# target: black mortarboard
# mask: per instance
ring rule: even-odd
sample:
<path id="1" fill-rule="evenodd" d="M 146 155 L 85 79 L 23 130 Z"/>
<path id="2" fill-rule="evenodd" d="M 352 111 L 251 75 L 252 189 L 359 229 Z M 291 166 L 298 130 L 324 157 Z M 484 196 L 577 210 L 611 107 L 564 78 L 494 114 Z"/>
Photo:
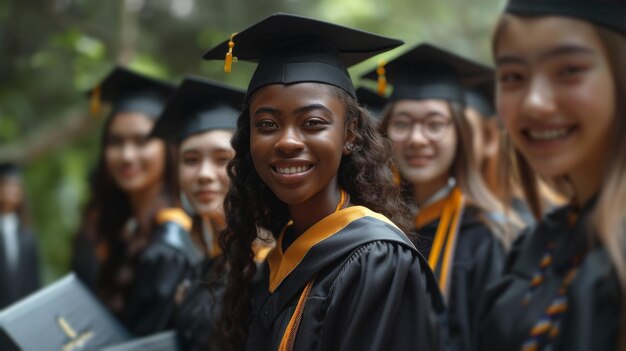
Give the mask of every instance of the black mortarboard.
<path id="1" fill-rule="evenodd" d="M 467 107 L 471 107 L 477 110 L 483 117 L 489 118 L 496 116 L 494 104 L 495 100 L 495 82 L 491 80 L 478 86 L 466 89 L 465 94 L 465 104 Z"/>
<path id="2" fill-rule="evenodd" d="M 387 99 L 372 90 L 362 87 L 356 88 L 356 96 L 359 103 L 364 107 L 378 120 L 381 118 L 381 113 L 387 103 Z"/>
<path id="3" fill-rule="evenodd" d="M 17 177 L 21 176 L 21 168 L 16 163 L 10 162 L 0 162 L 0 177 Z"/>
<path id="4" fill-rule="evenodd" d="M 626 34 L 626 6 L 624 0 L 509 0 L 505 8 L 505 12 L 523 15 L 551 15 L 573 17 Z"/>
<path id="5" fill-rule="evenodd" d="M 196 77 L 187 77 L 175 91 L 165 108 L 161 116 L 155 125 L 152 132 L 153 136 L 180 141 L 193 134 L 215 129 L 221 129 L 232 130 L 236 129 L 236 123 L 240 108 L 244 101 L 245 94 L 243 90 L 220 83 Z"/>
<path id="6" fill-rule="evenodd" d="M 113 108 L 112 113 L 125 112 L 139 112 L 151 117 L 156 118 L 160 115 L 165 104 L 168 98 L 174 90 L 174 85 L 169 83 L 140 74 L 122 67 L 116 67 L 100 84 L 89 92 L 93 100 L 98 99 L 111 104 Z"/>
<path id="7" fill-rule="evenodd" d="M 384 68 L 387 81 L 393 86 L 393 91 L 389 98 L 390 102 L 405 99 L 413 99 L 417 100 L 428 99 L 440 99 L 464 104 L 463 87 L 478 84 L 484 80 L 490 69 L 487 67 L 429 44 L 420 44 L 387 63 Z M 377 80 L 380 68 L 369 72 L 361 77 L 368 79 Z"/>
<path id="8" fill-rule="evenodd" d="M 248 86 L 248 96 L 261 87 L 272 84 L 289 84 L 305 82 L 314 82 L 327 84 L 339 87 L 354 97 L 355 91 L 347 68 L 379 53 L 387 51 L 401 45 L 402 41 L 385 37 L 338 25 L 299 16 L 276 13 L 236 34 L 232 41 L 232 55 L 241 60 L 258 62 L 257 68 Z M 224 59 L 229 49 L 229 41 L 227 40 L 205 53 L 204 59 Z"/>

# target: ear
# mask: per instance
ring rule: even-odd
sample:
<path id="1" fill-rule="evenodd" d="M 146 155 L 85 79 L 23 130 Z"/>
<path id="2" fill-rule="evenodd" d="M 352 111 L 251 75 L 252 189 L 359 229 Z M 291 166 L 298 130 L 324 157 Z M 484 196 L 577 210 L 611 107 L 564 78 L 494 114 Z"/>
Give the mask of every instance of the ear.
<path id="1" fill-rule="evenodd" d="M 356 138 L 355 137 L 355 132 L 357 125 L 357 121 L 353 119 L 350 123 L 346 125 L 344 143 L 342 155 L 347 156 L 351 154 L 355 148 L 355 146 L 354 142 Z"/>

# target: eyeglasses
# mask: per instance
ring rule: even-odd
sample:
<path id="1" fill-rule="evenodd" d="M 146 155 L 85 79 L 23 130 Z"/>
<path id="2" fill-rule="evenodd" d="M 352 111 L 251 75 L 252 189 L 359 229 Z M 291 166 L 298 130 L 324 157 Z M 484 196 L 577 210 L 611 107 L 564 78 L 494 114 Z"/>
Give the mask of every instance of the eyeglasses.
<path id="1" fill-rule="evenodd" d="M 451 120 L 444 120 L 441 118 L 437 117 L 435 118 L 415 119 L 411 120 L 405 119 L 391 120 L 388 126 L 387 133 L 389 138 L 394 141 L 405 141 L 412 133 L 416 125 L 420 125 L 422 135 L 429 140 L 436 141 L 444 137 L 452 123 Z"/>

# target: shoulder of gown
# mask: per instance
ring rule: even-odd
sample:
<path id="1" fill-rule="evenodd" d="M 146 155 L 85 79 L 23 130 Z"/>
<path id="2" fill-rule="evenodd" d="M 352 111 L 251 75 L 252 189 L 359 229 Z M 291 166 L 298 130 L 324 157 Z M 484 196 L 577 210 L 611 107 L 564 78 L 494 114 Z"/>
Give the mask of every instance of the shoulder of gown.
<path id="1" fill-rule="evenodd" d="M 134 273 L 133 284 L 128 299 L 128 305 L 126 313 L 131 331 L 137 335 L 145 335 L 162 330 L 170 326 L 173 312 L 175 306 L 174 297 L 179 284 L 201 261 L 201 255 L 194 245 L 187 231 L 174 221 L 166 221 L 157 226 L 153 238 L 141 254 Z"/>
<path id="2" fill-rule="evenodd" d="M 322 328 L 320 349 L 419 349 L 438 350 L 443 346 L 444 334 L 441 323 L 441 310 L 437 310 L 433 300 L 440 298 L 438 287 L 432 286 L 432 280 L 426 278 L 431 271 L 424 259 L 412 249 L 394 242 L 374 241 L 357 248 L 348 258 L 334 280 L 325 298 L 327 307 Z M 342 340 L 338 345 L 336 340 Z"/>

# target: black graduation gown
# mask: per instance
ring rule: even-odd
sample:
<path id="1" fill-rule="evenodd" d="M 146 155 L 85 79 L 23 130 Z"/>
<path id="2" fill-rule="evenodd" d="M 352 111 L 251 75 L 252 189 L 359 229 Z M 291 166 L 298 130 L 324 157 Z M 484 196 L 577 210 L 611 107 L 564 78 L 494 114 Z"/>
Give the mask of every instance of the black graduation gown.
<path id="1" fill-rule="evenodd" d="M 576 276 L 567 290 L 568 308 L 561 325 L 561 332 L 557 338 L 554 350 L 580 351 L 587 350 L 616 350 L 621 310 L 621 301 L 618 281 L 607 252 L 601 245 L 590 249 L 588 232 L 586 228 L 588 217 L 587 211 L 583 211 L 578 222 L 574 228 L 567 226 L 567 216 L 569 208 L 565 207 L 548 214 L 536 227 L 530 229 L 517 240 L 507 260 L 504 275 L 488 291 L 481 315 L 478 350 L 519 350 L 529 335 L 530 330 L 553 300 L 565 275 L 569 270 L 571 259 L 576 255 L 587 252 Z M 544 282 L 536 288 L 528 305 L 524 306 L 522 302 L 548 244 L 553 239 L 556 243 L 552 264 L 546 269 Z"/>
<path id="2" fill-rule="evenodd" d="M 191 351 L 206 351 L 210 350 L 210 343 L 215 321 L 219 318 L 220 310 L 220 303 L 223 293 L 225 285 L 223 281 L 213 282 L 210 289 L 207 284 L 210 271 L 215 262 L 215 258 L 206 258 L 188 278 L 189 286 L 186 290 L 184 299 L 176 309 L 175 316 L 175 326 L 181 346 L 182 350 Z"/>
<path id="3" fill-rule="evenodd" d="M 40 285 L 39 270 L 39 260 L 37 244 L 35 235 L 31 232 L 24 230 L 18 223 L 18 232 L 17 236 L 18 246 L 18 260 L 14 269 L 10 270 L 7 266 L 5 253 L 4 240 L 0 240 L 0 308 L 4 308 L 38 289 Z M 0 232 L 0 239 L 5 234 Z"/>
<path id="4" fill-rule="evenodd" d="M 123 319 L 131 331 L 136 335 L 146 335 L 163 330 L 171 326 L 175 302 L 174 297 L 179 284 L 191 270 L 201 262 L 202 257 L 186 230 L 180 225 L 174 221 L 167 221 L 159 225 L 151 241 L 141 254 L 134 272 L 134 276 L 123 314 Z"/>
<path id="5" fill-rule="evenodd" d="M 277 350 L 305 286 L 313 278 L 314 282 L 305 306 L 295 342 L 294 350 L 400 350 L 405 349 L 438 350 L 442 348 L 442 331 L 440 320 L 443 309 L 443 302 L 435 280 L 426 262 L 406 236 L 385 217 L 359 205 L 333 213 L 317 223 L 295 240 L 282 255 L 281 238 L 259 271 L 260 278 L 253 289 L 253 314 L 247 341 L 247 350 Z"/>
<path id="6" fill-rule="evenodd" d="M 97 284 L 97 276 L 99 267 L 99 263 L 94 242 L 86 237 L 83 233 L 79 232 L 76 235 L 73 241 L 72 256 L 70 266 L 72 270 L 76 275 L 90 290 L 95 291 Z"/>
<path id="7" fill-rule="evenodd" d="M 450 345 L 451 350 L 470 350 L 476 338 L 479 310 L 479 303 L 483 297 L 485 289 L 500 276 L 505 260 L 505 251 L 500 242 L 491 231 L 478 217 L 478 210 L 474 207 L 466 207 L 461 220 L 453 259 L 449 297 L 447 302 Z M 417 248 L 425 257 L 429 257 L 430 252 L 439 223 L 439 218 L 417 229 L 418 233 Z"/>

